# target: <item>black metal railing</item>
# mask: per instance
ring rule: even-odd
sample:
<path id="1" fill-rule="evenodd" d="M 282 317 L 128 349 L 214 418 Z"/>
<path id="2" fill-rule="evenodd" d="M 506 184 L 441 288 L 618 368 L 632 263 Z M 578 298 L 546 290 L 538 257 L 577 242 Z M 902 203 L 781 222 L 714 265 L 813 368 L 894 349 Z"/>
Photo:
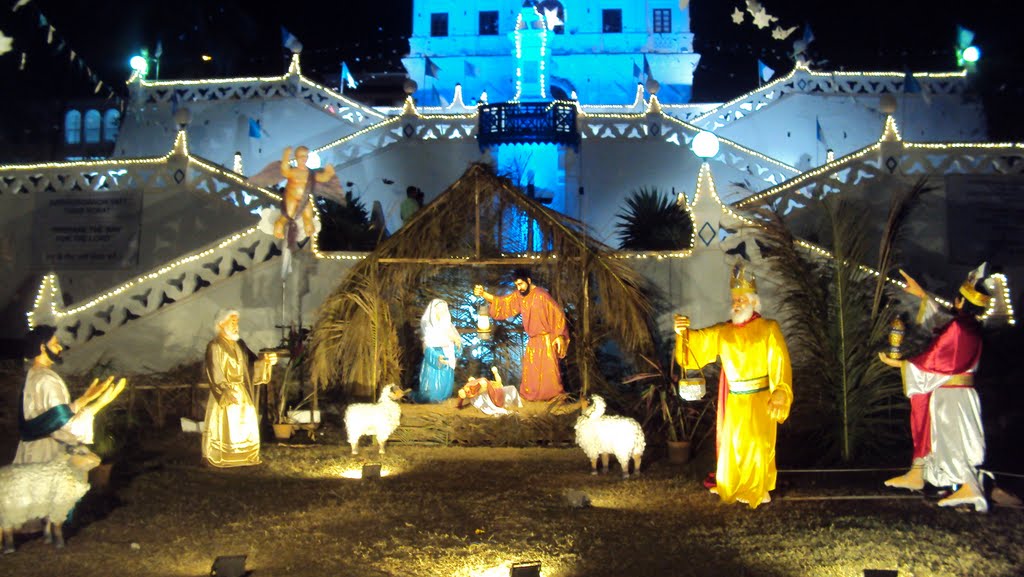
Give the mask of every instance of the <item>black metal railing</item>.
<path id="1" fill-rule="evenodd" d="M 500 144 L 533 143 L 551 143 L 572 146 L 574 150 L 578 150 L 580 136 L 576 126 L 577 107 L 574 103 L 555 101 L 551 102 L 512 102 L 483 105 L 479 109 L 478 141 L 481 149 Z"/>

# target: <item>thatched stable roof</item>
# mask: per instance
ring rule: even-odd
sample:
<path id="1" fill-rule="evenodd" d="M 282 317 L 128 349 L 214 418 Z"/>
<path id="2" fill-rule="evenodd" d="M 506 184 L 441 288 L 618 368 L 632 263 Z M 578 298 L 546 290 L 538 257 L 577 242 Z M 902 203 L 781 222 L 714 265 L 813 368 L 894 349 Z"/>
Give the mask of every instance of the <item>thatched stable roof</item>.
<path id="1" fill-rule="evenodd" d="M 647 354 L 653 346 L 651 307 L 643 287 L 644 279 L 606 246 L 587 235 L 581 222 L 551 210 L 523 194 L 509 179 L 496 175 L 490 164 L 471 164 L 465 173 L 434 201 L 423 208 L 397 232 L 355 266 L 320 307 L 311 338 L 310 376 L 322 387 L 339 386 L 354 396 L 373 396 L 382 384 L 399 381 L 403 366 L 399 330 L 412 326 L 430 297 L 443 295 L 455 311 L 458 304 L 471 302 L 473 284 L 483 284 L 491 290 L 516 267 L 529 267 L 536 284 L 547 288 L 565 309 L 570 321 L 569 365 L 578 367 L 578 374 L 565 374 L 567 382 L 584 390 L 604 383 L 596 367 L 595 349 L 605 338 L 612 337 L 623 351 Z M 405 347 L 415 346 L 407 337 Z M 528 251 L 527 245 L 542 248 Z M 456 290 L 443 291 L 445 285 Z"/>

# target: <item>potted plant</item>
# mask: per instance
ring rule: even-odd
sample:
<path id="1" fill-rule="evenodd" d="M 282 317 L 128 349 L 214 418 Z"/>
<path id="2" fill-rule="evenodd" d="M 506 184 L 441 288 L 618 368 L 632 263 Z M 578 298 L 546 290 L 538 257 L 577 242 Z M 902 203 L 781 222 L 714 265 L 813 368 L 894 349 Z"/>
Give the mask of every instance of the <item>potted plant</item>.
<path id="1" fill-rule="evenodd" d="M 646 387 L 641 395 L 641 405 L 645 416 L 642 425 L 647 429 L 652 428 L 665 434 L 670 462 L 685 464 L 714 428 L 705 423 L 707 415 L 713 416 L 714 396 L 708 395 L 697 401 L 685 401 L 678 394 L 678 378 L 657 362 L 642 355 L 643 360 L 647 363 L 649 370 L 632 376 L 625 380 L 625 384 L 646 383 Z"/>
<path id="2" fill-rule="evenodd" d="M 275 437 L 279 439 L 289 439 L 295 431 L 295 423 L 289 418 L 288 409 L 289 386 L 296 371 L 301 371 L 301 365 L 304 361 L 305 349 L 305 339 L 309 331 L 305 329 L 298 330 L 292 327 L 286 341 L 286 346 L 288 353 L 288 360 L 277 396 L 273 426 Z"/>

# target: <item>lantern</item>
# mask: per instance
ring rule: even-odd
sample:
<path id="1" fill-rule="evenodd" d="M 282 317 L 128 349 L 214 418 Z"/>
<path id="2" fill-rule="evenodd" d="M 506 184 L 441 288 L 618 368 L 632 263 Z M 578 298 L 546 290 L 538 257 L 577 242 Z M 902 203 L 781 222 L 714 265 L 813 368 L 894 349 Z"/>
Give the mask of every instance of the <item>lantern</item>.
<path id="1" fill-rule="evenodd" d="M 486 303 L 479 305 L 477 311 L 477 330 L 480 340 L 490 340 L 492 328 L 488 305 Z"/>

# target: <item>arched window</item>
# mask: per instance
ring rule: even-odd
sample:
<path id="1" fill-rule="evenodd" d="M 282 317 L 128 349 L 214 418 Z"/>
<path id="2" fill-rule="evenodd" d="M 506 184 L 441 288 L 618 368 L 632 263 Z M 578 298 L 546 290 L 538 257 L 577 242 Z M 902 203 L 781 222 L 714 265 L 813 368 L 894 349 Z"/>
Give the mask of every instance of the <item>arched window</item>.
<path id="1" fill-rule="evenodd" d="M 104 113 L 103 120 L 103 138 L 104 142 L 115 142 L 118 135 L 120 119 L 120 114 L 118 110 L 114 109 L 109 109 Z"/>
<path id="2" fill-rule="evenodd" d="M 91 144 L 100 142 L 101 128 L 102 121 L 100 113 L 96 109 L 92 109 L 85 112 L 84 125 L 84 143 Z"/>
<path id="3" fill-rule="evenodd" d="M 76 110 L 70 110 L 66 113 L 64 130 L 65 134 L 65 142 L 68 144 L 79 144 L 81 141 L 82 121 L 82 117 L 80 112 Z"/>

